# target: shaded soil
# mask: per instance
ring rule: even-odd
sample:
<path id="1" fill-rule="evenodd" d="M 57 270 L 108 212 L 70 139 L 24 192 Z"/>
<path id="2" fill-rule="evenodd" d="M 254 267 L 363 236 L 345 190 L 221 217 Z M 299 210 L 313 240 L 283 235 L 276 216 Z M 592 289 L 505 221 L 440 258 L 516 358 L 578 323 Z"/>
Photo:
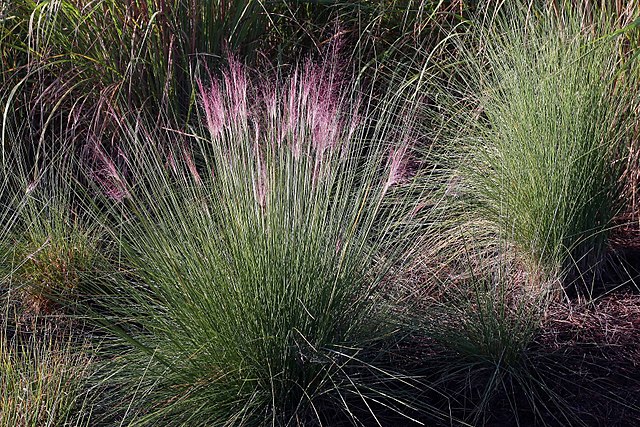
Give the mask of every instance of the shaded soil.
<path id="1" fill-rule="evenodd" d="M 537 351 L 543 353 L 550 366 L 557 368 L 557 379 L 551 378 L 548 385 L 566 400 L 567 409 L 577 416 L 576 423 L 591 426 L 640 426 L 640 296 L 628 293 L 605 296 L 593 305 L 578 307 L 566 304 L 556 306 L 551 309 L 544 329 L 536 342 Z"/>

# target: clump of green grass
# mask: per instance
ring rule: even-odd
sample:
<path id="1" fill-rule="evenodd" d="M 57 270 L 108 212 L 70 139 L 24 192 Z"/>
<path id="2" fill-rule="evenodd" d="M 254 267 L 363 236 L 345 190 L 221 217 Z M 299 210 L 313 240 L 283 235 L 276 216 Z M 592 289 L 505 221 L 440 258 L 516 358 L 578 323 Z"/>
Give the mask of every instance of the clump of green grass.
<path id="1" fill-rule="evenodd" d="M 564 400 L 547 386 L 555 363 L 536 353 L 534 340 L 544 322 L 545 308 L 560 285 L 584 284 L 607 256 L 609 235 L 621 206 L 621 180 L 635 121 L 637 79 L 624 68 L 618 39 L 607 35 L 615 29 L 608 17 L 594 12 L 589 19 L 571 6 L 553 11 L 534 6 L 524 10 L 503 6 L 493 13 L 478 17 L 467 33 L 450 35 L 449 51 L 456 55 L 451 62 L 420 70 L 424 75 L 442 66 L 440 77 L 425 81 L 430 91 L 437 82 L 442 90 L 428 103 L 426 132 L 432 141 L 424 160 L 436 171 L 420 186 L 440 185 L 439 199 L 424 199 L 420 205 L 442 205 L 448 220 L 439 223 L 440 234 L 428 236 L 430 258 L 421 260 L 439 274 L 441 285 L 424 285 L 434 291 L 422 305 L 423 318 L 411 320 L 448 353 L 443 363 L 426 359 L 426 375 L 433 375 L 430 385 L 446 394 L 452 411 L 474 425 L 504 422 L 491 417 L 497 399 L 510 406 L 510 419 L 519 424 L 526 417 L 572 424 L 578 419 Z"/>
<path id="2" fill-rule="evenodd" d="M 447 162 L 454 169 L 449 184 L 454 183 L 456 198 L 465 200 L 469 213 L 481 227 L 467 227 L 512 243 L 516 253 L 532 273 L 540 272 L 541 279 L 556 277 L 569 281 L 598 267 L 607 253 L 607 238 L 620 207 L 621 159 L 625 158 L 634 121 L 635 94 L 633 77 L 622 72 L 621 61 L 616 40 L 604 36 L 614 27 L 604 14 L 596 18 L 590 26 L 585 24 L 583 13 L 569 7 L 556 14 L 534 7 L 528 11 L 503 7 L 494 18 L 476 28 L 463 49 L 464 66 L 453 89 L 459 98 L 451 103 L 446 135 L 454 147 Z"/>
<path id="3" fill-rule="evenodd" d="M 362 408 L 368 407 L 365 389 L 376 388 L 372 383 L 360 389 L 358 380 L 345 374 L 365 347 L 382 339 L 393 330 L 385 323 L 385 306 L 377 303 L 376 292 L 391 264 L 407 254 L 413 225 L 400 221 L 410 210 L 410 200 L 398 203 L 396 187 L 408 178 L 405 163 L 413 136 L 409 120 L 401 128 L 393 121 L 402 111 L 393 93 L 380 109 L 368 108 L 354 86 L 342 83 L 333 66 L 304 64 L 287 77 L 254 81 L 246 68 L 233 60 L 221 79 L 201 88 L 204 129 L 194 131 L 198 137 L 168 149 L 161 149 L 139 127 L 130 129 L 131 150 L 127 152 L 130 184 L 112 203 L 128 219 L 122 229 L 122 255 L 135 271 L 136 282 L 122 283 L 114 308 L 119 320 L 110 326 L 122 339 L 112 366 L 121 411 L 138 424 L 213 424 L 284 425 L 312 422 L 330 422 L 341 413 L 348 420 L 354 416 L 347 403 L 358 399 Z"/>
<path id="4" fill-rule="evenodd" d="M 445 313 L 435 325 L 436 329 L 442 328 L 443 333 L 436 333 L 447 347 L 468 358 L 491 363 L 497 365 L 512 366 L 517 365 L 540 325 L 545 303 L 544 298 L 533 298 L 522 289 L 527 287 L 514 279 L 514 274 L 505 269 L 488 277 L 473 276 L 465 283 L 452 286 L 452 290 L 441 305 Z"/>

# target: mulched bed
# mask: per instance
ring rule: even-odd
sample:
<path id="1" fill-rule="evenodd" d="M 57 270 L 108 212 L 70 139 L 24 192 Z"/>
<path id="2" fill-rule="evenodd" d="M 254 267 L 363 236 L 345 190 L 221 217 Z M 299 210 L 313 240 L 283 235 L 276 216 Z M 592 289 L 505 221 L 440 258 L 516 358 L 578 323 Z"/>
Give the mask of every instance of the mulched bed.
<path id="1" fill-rule="evenodd" d="M 548 378 L 549 384 L 561 396 L 565 399 L 568 407 L 575 414 L 582 425 L 595 426 L 640 426 L 640 296 L 629 293 L 607 295 L 593 304 L 581 306 L 562 304 L 552 307 L 548 315 L 546 326 L 536 341 L 536 352 L 542 354 L 547 363 L 557 368 L 557 378 Z"/>

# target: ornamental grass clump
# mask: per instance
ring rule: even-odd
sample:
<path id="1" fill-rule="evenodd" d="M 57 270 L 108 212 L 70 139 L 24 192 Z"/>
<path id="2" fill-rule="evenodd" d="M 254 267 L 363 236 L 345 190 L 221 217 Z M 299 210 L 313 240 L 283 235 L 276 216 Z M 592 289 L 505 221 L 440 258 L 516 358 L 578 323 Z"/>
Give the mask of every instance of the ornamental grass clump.
<path id="1" fill-rule="evenodd" d="M 398 128 L 396 118 L 407 111 L 392 95 L 375 108 L 328 61 L 320 65 L 309 62 L 294 68 L 287 77 L 252 76 L 247 68 L 234 60 L 221 76 L 199 86 L 204 126 L 191 135 L 173 130 L 164 136 L 175 146 L 159 146 L 158 140 L 139 123 L 129 131 L 127 197 L 111 202 L 124 218 L 121 237 L 123 260 L 133 268 L 135 280 L 121 284 L 118 302 L 110 305 L 118 316 L 109 327 L 119 338 L 107 383 L 117 384 L 112 402 L 120 402 L 121 416 L 138 424 L 189 425 L 284 425 L 354 419 L 352 404 L 366 411 L 379 380 L 362 386 L 361 379 L 348 374 L 351 365 L 358 364 L 366 347 L 392 332 L 385 322 L 385 309 L 375 296 L 390 265 L 409 252 L 411 227 L 400 219 L 411 210 L 410 201 L 398 202 L 397 187 L 410 178 L 402 169 L 413 135 L 409 120 Z M 382 392 L 376 399 L 384 403 Z"/>
<path id="2" fill-rule="evenodd" d="M 622 69 L 617 38 L 604 37 L 614 27 L 604 14 L 587 21 L 585 14 L 569 7 L 557 14 L 534 7 L 529 12 L 503 7 L 465 41 L 463 56 L 465 65 L 454 88 L 459 97 L 451 102 L 451 119 L 445 120 L 453 147 L 451 159 L 459 159 L 452 168 L 458 197 L 466 199 L 472 223 L 481 224 L 482 234 L 510 242 L 528 270 L 545 282 L 555 277 L 566 283 L 597 269 L 607 252 L 607 238 L 620 205 L 621 159 L 625 158 L 634 122 L 635 78 Z"/>

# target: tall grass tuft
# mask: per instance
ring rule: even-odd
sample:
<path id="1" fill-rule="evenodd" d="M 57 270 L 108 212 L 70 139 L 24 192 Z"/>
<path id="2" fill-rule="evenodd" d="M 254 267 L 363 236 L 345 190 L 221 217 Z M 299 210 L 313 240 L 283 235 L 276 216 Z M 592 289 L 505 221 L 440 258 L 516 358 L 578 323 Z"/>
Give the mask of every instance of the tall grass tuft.
<path id="1" fill-rule="evenodd" d="M 493 17 L 487 18 L 462 45 L 463 66 L 456 81 L 450 80 L 449 87 L 457 96 L 450 98 L 444 132 L 452 147 L 447 162 L 453 170 L 449 183 L 457 200 L 463 200 L 477 223 L 482 226 L 467 228 L 511 242 L 518 256 L 530 272 L 542 272 L 541 281 L 556 277 L 569 282 L 599 267 L 607 252 L 607 237 L 620 206 L 621 159 L 626 157 L 633 127 L 636 78 L 622 70 L 617 40 L 605 36 L 613 29 L 612 22 L 603 14 L 592 21 L 584 20 L 584 12 L 569 7 L 554 13 L 534 7 L 527 10 L 504 7 Z"/>
<path id="2" fill-rule="evenodd" d="M 374 398 L 376 381 L 365 386 L 348 374 L 351 365 L 358 365 L 365 348 L 384 339 L 392 330 L 385 321 L 387 309 L 375 297 L 391 264 L 410 254 L 412 225 L 401 220 L 411 211 L 411 200 L 398 201 L 398 186 L 410 178 L 405 161 L 411 152 L 413 133 L 410 118 L 396 125 L 403 112 L 407 118 L 412 103 L 398 104 L 402 97 L 391 93 L 379 107 L 373 108 L 355 86 L 343 80 L 332 59 L 321 64 L 302 63 L 287 76 L 253 76 L 251 70 L 234 60 L 218 79 L 200 87 L 204 127 L 185 137 L 185 132 L 168 131 L 174 147 L 168 150 L 139 123 L 129 132 L 128 168 L 126 195 L 111 202 L 123 214 L 122 255 L 135 271 L 135 283 L 123 283 L 114 309 L 118 316 L 110 328 L 120 337 L 113 376 L 123 416 L 139 424 L 194 425 L 289 425 L 357 418 L 351 404 L 372 414 L 369 404 L 384 400 L 383 393 Z"/>

